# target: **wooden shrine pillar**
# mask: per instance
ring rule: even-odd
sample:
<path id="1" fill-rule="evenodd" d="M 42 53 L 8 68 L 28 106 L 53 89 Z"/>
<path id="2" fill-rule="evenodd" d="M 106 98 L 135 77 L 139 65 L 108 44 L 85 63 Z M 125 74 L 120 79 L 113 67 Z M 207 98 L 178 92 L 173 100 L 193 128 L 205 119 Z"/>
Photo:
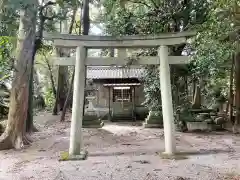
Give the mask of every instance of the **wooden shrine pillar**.
<path id="1" fill-rule="evenodd" d="M 108 120 L 111 120 L 112 115 L 111 114 L 111 88 L 109 85 L 108 90 L 108 98 L 109 96 L 108 103 L 108 109 L 109 113 L 108 114 Z"/>
<path id="2" fill-rule="evenodd" d="M 74 78 L 73 95 L 72 117 L 71 122 L 70 140 L 69 155 L 81 155 L 83 146 L 82 124 L 83 118 L 83 113 L 84 107 L 83 109 L 84 103 L 84 96 L 85 84 L 86 72 L 85 74 L 86 69 L 85 65 L 86 55 L 86 48 L 84 47 L 77 47 L 76 53 L 75 74 Z"/>
<path id="3" fill-rule="evenodd" d="M 176 150 L 175 137 L 175 129 L 173 111 L 172 94 L 170 76 L 170 71 L 168 53 L 168 47 L 166 46 L 160 46 L 158 52 L 159 57 L 161 62 L 159 67 L 160 73 L 160 87 L 161 91 L 162 107 L 163 121 L 164 127 L 165 147 L 165 152 L 166 154 L 170 155 L 174 154 Z"/>
<path id="4" fill-rule="evenodd" d="M 138 120 L 136 118 L 136 103 L 135 94 L 136 96 L 135 90 L 135 86 L 132 86 L 132 98 L 131 96 L 132 100 L 132 116 L 134 119 L 134 121 Z"/>

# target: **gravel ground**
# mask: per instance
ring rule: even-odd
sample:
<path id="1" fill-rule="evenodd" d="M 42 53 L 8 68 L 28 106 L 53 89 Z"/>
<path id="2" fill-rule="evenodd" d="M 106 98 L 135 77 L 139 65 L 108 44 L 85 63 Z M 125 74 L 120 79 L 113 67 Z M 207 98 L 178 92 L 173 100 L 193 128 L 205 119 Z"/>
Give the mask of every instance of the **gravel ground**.
<path id="1" fill-rule="evenodd" d="M 176 137 L 177 141 L 177 149 L 182 152 L 183 160 L 176 160 L 162 159 L 158 153 L 164 150 L 163 129 L 145 129 L 140 126 L 136 126 L 132 124 L 121 123 L 121 124 L 108 123 L 101 129 L 84 129 L 84 141 L 85 147 L 89 154 L 88 160 L 82 161 L 72 161 L 58 162 L 60 152 L 68 151 L 69 141 L 69 130 L 70 122 L 58 123 L 59 117 L 54 117 L 46 113 L 42 113 L 35 117 L 37 126 L 40 131 L 32 135 L 34 142 L 31 146 L 19 151 L 12 150 L 0 152 L 0 180 L 240 180 L 238 174 L 240 171 L 240 136 L 235 136 L 227 132 L 205 134 L 181 133 L 177 133 Z"/>

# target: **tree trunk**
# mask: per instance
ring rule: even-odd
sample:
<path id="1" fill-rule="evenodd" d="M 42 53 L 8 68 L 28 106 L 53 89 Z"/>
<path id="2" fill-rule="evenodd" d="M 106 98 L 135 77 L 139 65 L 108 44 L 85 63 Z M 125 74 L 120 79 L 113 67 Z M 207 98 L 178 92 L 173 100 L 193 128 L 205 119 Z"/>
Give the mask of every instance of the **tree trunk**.
<path id="1" fill-rule="evenodd" d="M 68 89 L 69 85 L 68 80 L 68 67 L 66 66 L 59 66 L 58 73 L 57 94 L 55 104 L 53 110 L 53 115 L 57 115 L 58 114 L 58 110 L 63 111 L 65 102 L 68 101 L 67 96 Z M 71 23 L 69 29 L 66 28 L 69 28 L 65 26 L 67 25 L 65 22 L 64 26 L 65 25 L 64 29 L 65 33 L 72 34 L 73 29 L 73 25 L 75 21 L 75 19 L 77 8 L 75 9 L 73 9 L 73 15 L 72 13 Z M 65 55 L 68 54 L 67 52 L 62 50 L 63 49 L 59 49 L 58 52 L 60 56 L 60 57 Z"/>
<path id="2" fill-rule="evenodd" d="M 53 74 L 52 69 L 48 60 L 46 60 L 47 65 L 48 69 L 50 76 L 49 74 L 50 78 L 49 76 L 51 83 L 52 89 L 55 99 L 57 98 L 57 92 L 55 86 L 54 78 Z"/>
<path id="3" fill-rule="evenodd" d="M 188 87 L 188 75 L 185 75 L 184 78 L 185 92 L 186 95 L 188 100 L 189 100 L 189 96 Z"/>
<path id="4" fill-rule="evenodd" d="M 28 109 L 26 123 L 26 132 L 32 132 L 32 131 L 37 129 L 35 127 L 34 129 L 33 122 L 33 104 L 34 88 L 33 76 L 34 68 L 34 62 L 36 53 L 38 48 L 36 43 L 37 43 L 39 42 L 35 40 L 34 49 L 33 47 L 32 61 L 30 70 L 29 85 L 29 92 L 28 105 Z"/>
<path id="5" fill-rule="evenodd" d="M 59 66 L 58 73 L 58 77 L 56 99 L 53 111 L 53 115 L 57 115 L 59 110 L 62 111 L 64 104 L 64 103 L 66 99 L 66 95 L 68 90 L 67 91 L 68 83 L 68 69 L 67 67 Z"/>
<path id="6" fill-rule="evenodd" d="M 83 30 L 83 32 L 82 30 L 83 35 L 87 35 L 89 34 L 90 24 L 89 9 L 89 0 L 84 0 L 83 3 L 83 8 L 82 21 L 83 27 L 82 25 Z"/>
<path id="7" fill-rule="evenodd" d="M 37 108 L 43 109 L 47 106 L 46 105 L 44 98 L 42 94 L 43 94 L 42 91 L 42 87 L 40 83 L 38 74 L 36 70 L 34 68 L 33 77 L 33 81 L 36 85 L 35 89 L 34 87 L 34 91 L 36 95 L 36 99 L 37 98 L 35 101 L 37 102 L 33 105 L 37 106 Z"/>
<path id="8" fill-rule="evenodd" d="M 233 84 L 234 68 L 234 63 L 235 59 L 233 55 L 232 58 L 232 64 L 231 62 L 232 66 L 231 64 L 230 79 L 229 94 L 229 99 L 228 106 L 227 110 L 228 108 L 227 115 L 229 110 L 229 121 L 233 124 L 234 124 L 233 117 L 233 96 L 234 98 L 233 89 Z"/>
<path id="9" fill-rule="evenodd" d="M 197 86 L 196 87 L 194 96 L 194 100 L 193 103 L 192 108 L 196 109 L 200 109 L 201 107 L 201 89 L 199 85 Z"/>
<path id="10" fill-rule="evenodd" d="M 63 108 L 61 117 L 60 121 L 63 122 L 65 120 L 65 116 L 67 109 L 69 101 L 73 87 L 74 82 L 75 70 L 74 70 L 72 75 L 71 82 L 70 86 L 69 87 L 66 100 L 64 104 L 64 107 Z"/>
<path id="11" fill-rule="evenodd" d="M 194 98 L 197 85 L 197 82 L 196 77 L 193 77 L 192 82 L 192 105 L 194 102 Z"/>
<path id="12" fill-rule="evenodd" d="M 34 87 L 33 78 L 34 64 L 33 66 L 34 61 L 32 61 L 32 66 L 30 71 L 29 84 L 29 90 L 28 105 L 28 110 L 26 122 L 26 132 L 33 132 L 31 131 L 35 128 L 33 128 L 33 105 Z"/>
<path id="13" fill-rule="evenodd" d="M 68 104 L 70 97 L 73 84 L 71 81 L 71 84 L 70 84 L 66 94 L 67 94 L 66 98 L 61 100 L 60 98 L 60 110 L 62 110 L 61 120 L 59 121 L 64 121 L 65 116 L 68 105 Z M 76 7 L 74 10 L 73 8 L 73 13 L 71 18 L 71 22 L 69 28 L 69 32 L 67 33 L 72 34 L 73 28 L 73 27 L 75 20 L 77 9 Z M 52 114 L 57 115 L 57 104 L 55 104 L 54 110 L 56 111 Z M 60 91 L 58 96 L 62 94 L 61 93 Z M 74 74 L 73 72 L 73 77 L 71 78 L 74 78 Z M 63 106 L 62 104 L 63 102 Z"/>
<path id="14" fill-rule="evenodd" d="M 236 53 L 235 60 L 235 87 L 236 85 L 235 100 L 236 112 L 235 121 L 233 127 L 233 133 L 238 133 L 238 127 L 240 120 L 240 53 Z"/>
<path id="15" fill-rule="evenodd" d="M 81 10 L 81 14 L 83 27 L 83 35 L 88 35 L 89 30 L 90 26 L 89 11 L 89 0 L 85 0 L 83 4 L 83 8 Z M 73 73 L 70 86 L 69 87 L 66 100 L 65 101 L 60 120 L 61 122 L 65 120 L 65 116 L 69 102 L 73 86 L 74 80 L 75 71 L 74 69 Z M 72 32 L 72 28 L 73 18 L 75 19 L 76 11 L 75 9 L 74 11 L 69 31 Z M 81 31 L 81 25 L 80 27 L 80 33 Z M 83 10 L 83 15 L 82 13 Z"/>
<path id="16" fill-rule="evenodd" d="M 82 17 L 83 31 L 83 35 L 87 35 L 89 34 L 90 24 L 89 8 L 89 0 L 84 0 L 83 3 L 83 12 Z M 85 99 L 86 95 L 86 93 L 84 90 L 84 98 L 83 113 L 84 116 L 85 111 L 86 97 Z M 87 70 L 84 72 L 86 73 L 85 76 L 86 77 L 85 79 L 85 83 L 86 85 L 87 77 Z M 87 53 L 86 54 L 87 56 Z"/>
<path id="17" fill-rule="evenodd" d="M 38 50 L 41 46 L 42 42 L 44 28 L 44 24 L 46 19 L 43 13 L 43 10 L 48 6 L 53 4 L 50 2 L 49 2 L 45 5 L 40 7 L 39 14 L 39 19 L 40 21 L 39 26 L 38 30 L 39 29 L 37 33 L 37 37 L 35 41 L 34 48 L 32 56 L 32 64 L 30 76 L 29 81 L 29 91 L 28 108 L 28 113 L 26 123 L 26 131 L 29 132 L 33 131 L 37 131 L 37 130 L 33 125 L 33 107 L 34 89 L 34 84 L 33 80 L 34 68 L 35 56 Z"/>
<path id="18" fill-rule="evenodd" d="M 12 148 L 21 149 L 25 144 L 29 143 L 25 135 L 26 121 L 28 108 L 29 86 L 29 78 L 31 71 L 32 61 L 32 57 L 34 49 L 35 36 L 36 26 L 36 15 L 38 4 L 38 0 L 32 0 L 22 6 L 22 8 L 20 11 L 19 37 L 19 41 L 17 47 L 17 54 L 16 59 L 17 57 L 16 71 L 14 75 L 11 92 L 10 103 L 10 108 L 9 110 L 7 126 L 4 132 L 0 138 L 0 150 Z"/>

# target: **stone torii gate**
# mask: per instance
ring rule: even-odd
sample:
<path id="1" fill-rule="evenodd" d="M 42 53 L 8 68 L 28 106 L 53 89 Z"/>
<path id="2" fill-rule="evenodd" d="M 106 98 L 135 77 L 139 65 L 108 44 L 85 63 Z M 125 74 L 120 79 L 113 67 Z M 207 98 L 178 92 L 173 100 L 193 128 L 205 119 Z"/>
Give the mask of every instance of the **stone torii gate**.
<path id="1" fill-rule="evenodd" d="M 146 56 L 137 58 L 137 61 L 134 61 L 132 65 L 148 65 L 152 64 L 159 65 L 160 74 L 160 83 L 162 103 L 162 108 L 164 128 L 165 146 L 165 154 L 172 155 L 176 152 L 175 135 L 175 127 L 174 122 L 172 98 L 170 76 L 170 71 L 169 64 L 187 64 L 190 59 L 188 56 L 169 56 L 169 50 L 168 46 L 181 44 L 187 42 L 187 37 L 193 36 L 196 34 L 192 32 L 180 32 L 182 33 L 164 34 L 157 36 L 125 36 L 121 37 L 101 36 L 82 36 L 62 34 L 52 35 L 48 34 L 43 37 L 48 40 L 53 40 L 54 47 L 71 48 L 76 48 L 76 57 L 72 57 L 68 58 L 64 57 L 57 57 L 55 61 L 55 65 L 66 66 L 75 66 L 74 88 L 73 93 L 73 104 L 71 124 L 70 140 L 69 155 L 73 156 L 80 155 L 84 152 L 83 149 L 82 123 L 83 119 L 84 92 L 85 86 L 86 66 L 101 66 L 122 65 L 126 65 L 127 57 L 126 49 L 137 48 L 158 48 L 158 56 Z M 118 49 L 118 57 L 87 57 L 87 51 L 90 48 L 94 49 L 111 48 Z"/>

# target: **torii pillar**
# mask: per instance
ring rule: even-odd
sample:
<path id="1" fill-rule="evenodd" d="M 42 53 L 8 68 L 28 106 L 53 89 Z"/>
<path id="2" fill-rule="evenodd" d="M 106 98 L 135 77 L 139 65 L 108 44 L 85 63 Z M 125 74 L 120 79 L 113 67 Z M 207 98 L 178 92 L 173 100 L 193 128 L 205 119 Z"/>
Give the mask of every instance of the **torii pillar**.
<path id="1" fill-rule="evenodd" d="M 84 47 L 77 47 L 76 52 L 75 77 L 74 75 L 73 101 L 72 116 L 71 122 L 70 139 L 69 155 L 72 156 L 80 155 L 79 159 L 85 159 L 86 154 L 83 150 L 83 141 L 82 128 L 83 114 L 84 108 L 82 108 L 84 105 L 84 96 L 85 84 L 86 72 L 85 74 L 86 68 L 85 64 L 86 56 L 86 48 Z"/>
<path id="2" fill-rule="evenodd" d="M 160 60 L 160 64 L 159 68 L 160 74 L 160 86 L 161 92 L 162 108 L 163 120 L 164 128 L 165 148 L 165 153 L 168 155 L 172 155 L 174 154 L 176 150 L 175 135 L 175 129 L 173 111 L 172 97 L 172 93 L 170 77 L 170 71 L 168 55 L 168 46 L 163 45 L 159 47 L 158 53 Z"/>

